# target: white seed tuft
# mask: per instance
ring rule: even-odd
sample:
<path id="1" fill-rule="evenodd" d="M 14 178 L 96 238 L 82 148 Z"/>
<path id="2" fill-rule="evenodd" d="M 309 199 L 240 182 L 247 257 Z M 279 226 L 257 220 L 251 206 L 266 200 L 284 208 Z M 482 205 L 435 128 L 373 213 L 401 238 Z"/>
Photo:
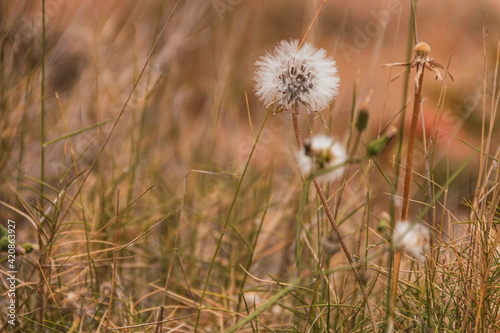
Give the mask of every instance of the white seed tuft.
<path id="1" fill-rule="evenodd" d="M 393 237 L 396 247 L 410 254 L 418 260 L 423 262 L 425 259 L 425 253 L 430 247 L 430 238 L 431 234 L 429 229 L 420 223 L 411 224 L 407 221 L 399 221 L 396 225 Z"/>
<path id="2" fill-rule="evenodd" d="M 323 135 L 319 135 L 312 138 L 308 141 L 304 142 L 304 147 L 298 152 L 297 156 L 299 167 L 303 175 L 306 176 L 314 172 L 325 173 L 316 177 L 317 180 L 324 183 L 331 182 L 342 176 L 347 158 L 346 152 L 342 145 L 333 138 Z"/>

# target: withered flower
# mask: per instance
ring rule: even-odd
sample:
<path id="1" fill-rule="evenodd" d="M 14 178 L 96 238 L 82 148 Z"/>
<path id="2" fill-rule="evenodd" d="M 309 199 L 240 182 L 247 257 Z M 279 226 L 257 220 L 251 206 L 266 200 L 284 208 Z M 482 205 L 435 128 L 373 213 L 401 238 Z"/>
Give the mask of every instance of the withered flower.
<path id="1" fill-rule="evenodd" d="M 422 75 L 425 68 L 431 71 L 436 75 L 436 79 L 440 78 L 439 79 L 443 82 L 445 82 L 438 68 L 445 70 L 453 81 L 453 77 L 446 67 L 441 64 L 436 62 L 433 58 L 429 57 L 429 53 L 431 49 L 429 45 L 424 42 L 419 42 L 415 47 L 415 57 L 409 62 L 399 62 L 386 64 L 381 67 L 403 66 L 407 66 L 407 68 L 401 72 L 395 77 L 392 80 L 392 81 L 396 79 L 405 72 L 410 69 L 416 67 L 416 75 L 415 77 L 416 87 L 418 90 L 419 84 L 419 80 Z"/>

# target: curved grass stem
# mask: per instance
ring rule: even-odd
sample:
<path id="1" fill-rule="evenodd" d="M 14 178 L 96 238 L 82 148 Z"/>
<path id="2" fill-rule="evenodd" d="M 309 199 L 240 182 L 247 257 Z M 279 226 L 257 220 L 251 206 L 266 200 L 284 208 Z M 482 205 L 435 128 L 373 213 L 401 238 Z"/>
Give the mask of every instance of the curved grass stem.
<path id="1" fill-rule="evenodd" d="M 317 180 L 313 178 L 313 182 L 319 197 L 321 201 L 328 218 L 333 230 L 336 235 L 339 242 L 350 264 L 353 265 L 354 261 L 350 252 L 346 245 L 338 228 L 332 213 L 329 207 L 328 202 L 322 190 L 320 185 Z M 372 307 L 369 301 L 369 297 L 359 272 L 354 266 L 352 270 L 359 285 L 365 298 L 367 307 L 371 318 L 373 328 L 373 332 L 377 332 L 377 328 L 373 311 Z M 299 148 L 302 149 L 303 145 L 298 121 L 298 117 L 299 113 L 295 106 L 292 111 L 292 115 L 293 125 L 294 131 Z"/>

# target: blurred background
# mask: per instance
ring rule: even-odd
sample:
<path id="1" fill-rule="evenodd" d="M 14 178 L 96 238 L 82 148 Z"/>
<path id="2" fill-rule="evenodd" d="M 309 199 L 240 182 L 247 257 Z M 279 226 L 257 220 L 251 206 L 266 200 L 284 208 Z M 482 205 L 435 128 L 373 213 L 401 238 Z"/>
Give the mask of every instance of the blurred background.
<path id="1" fill-rule="evenodd" d="M 240 173 L 253 144 L 245 93 L 254 130 L 261 125 L 266 112 L 253 93 L 253 74 L 256 60 L 274 48 L 280 40 L 302 38 L 320 5 L 320 1 L 271 1 L 212 0 L 179 2 L 117 126 L 96 166 L 106 174 L 105 180 L 89 176 L 89 182 L 108 182 L 128 193 L 128 200 L 153 184 L 163 191 L 162 197 L 179 197 L 185 174 L 192 169 Z M 46 83 L 45 87 L 46 131 L 46 181 L 53 186 L 57 185 L 64 166 L 70 162 L 62 113 L 69 133 L 80 132 L 73 137 L 74 154 L 82 153 L 80 171 L 91 164 L 125 102 L 146 61 L 161 28 L 174 7 L 175 1 L 82 1 L 46 0 Z M 406 61 L 411 9 L 409 1 L 342 1 L 328 0 L 306 39 L 317 47 L 325 49 L 337 62 L 342 84 L 340 95 L 330 109 L 322 112 L 323 121 L 316 115 L 304 115 L 304 131 L 330 132 L 344 142 L 356 85 L 356 108 L 364 102 L 370 112 L 370 130 L 365 141 L 375 137 L 402 108 L 403 76 L 390 83 L 401 68 L 380 68 L 385 63 Z M 427 135 L 439 128 L 435 164 L 437 173 L 446 173 L 439 162 L 449 159 L 453 163 L 467 156 L 473 150 L 453 137 L 458 136 L 475 147 L 480 143 L 483 84 L 491 91 L 499 34 L 500 4 L 496 1 L 450 1 L 417 1 L 417 22 L 418 40 L 427 42 L 431 47 L 430 56 L 450 69 L 455 81 L 447 79 L 444 103 L 435 117 L 443 85 L 429 74 L 425 78 L 423 111 Z M 38 187 L 27 176 L 40 180 L 42 19 L 40 2 L 18 1 L 1 3 L 2 45 L 2 116 L 1 199 L 12 204 L 16 203 L 13 187 L 32 199 L 37 195 L 24 186 Z M 294 182 L 297 176 L 293 153 L 295 148 L 289 113 L 272 117 L 265 129 L 252 162 L 263 168 L 275 165 L 278 181 Z M 414 85 L 412 78 L 408 90 L 410 104 Z M 382 161 L 391 162 L 393 152 L 387 152 Z M 55 97 L 56 92 L 60 99 L 60 107 Z"/>
<path id="2" fill-rule="evenodd" d="M 128 153 L 133 145 L 141 146 L 141 180 L 153 170 L 164 174 L 164 182 L 168 183 L 194 167 L 228 171 L 235 167 L 227 164 L 245 161 L 252 141 L 245 100 L 246 91 L 254 128 L 262 122 L 265 112 L 253 93 L 254 62 L 283 39 L 301 39 L 320 5 L 321 1 L 272 1 L 212 0 L 208 1 L 181 1 L 174 12 L 116 130 L 107 146 L 108 162 L 124 168 L 130 163 Z M 161 27 L 172 10 L 174 1 L 85 1 L 76 3 L 59 0 L 46 0 L 46 110 L 47 142 L 65 136 L 65 129 L 54 93 L 58 93 L 70 133 L 117 117 L 150 52 Z M 382 64 L 406 60 L 411 3 L 404 1 L 331 1 L 327 1 L 306 40 L 324 49 L 337 61 L 342 84 L 341 94 L 332 107 L 332 132 L 342 138 L 352 105 L 353 87 L 357 81 L 357 105 L 369 98 L 370 124 L 374 131 L 387 124 L 400 109 L 403 80 L 389 81 L 401 68 L 381 68 Z M 431 45 L 431 57 L 450 68 L 456 82 L 447 81 L 448 87 L 440 121 L 441 133 L 460 134 L 473 145 L 481 123 L 481 102 L 486 50 L 489 69 L 494 68 L 499 28 L 499 2 L 486 1 L 418 1 L 417 6 L 418 39 Z M 2 183 L 18 173 L 39 176 L 40 120 L 41 2 L 2 3 L 2 74 L 4 141 L 9 137 L 2 154 Z M 274 155 L 276 163 L 291 163 L 289 153 L 293 146 L 288 116 L 284 114 L 271 120 L 278 128 L 269 127 L 254 161 L 268 161 Z M 428 74 L 424 90 L 424 113 L 427 127 L 431 128 L 442 86 Z M 111 127 L 111 122 L 96 129 L 88 130 L 75 137 L 73 142 L 80 150 L 94 138 L 90 148 L 99 146 Z M 47 146 L 47 175 L 57 178 L 57 166 L 64 141 Z M 446 149 L 448 136 L 439 142 Z M 452 156 L 466 152 L 451 150 Z M 94 155 L 89 152 L 86 156 L 92 161 Z"/>
<path id="3" fill-rule="evenodd" d="M 184 198 L 182 241 L 189 254 L 184 263 L 194 271 L 210 259 L 239 178 L 229 174 L 241 174 L 267 111 L 253 94 L 255 62 L 284 39 L 302 39 L 322 1 L 274 0 L 231 0 L 135 1 L 81 1 L 45 0 L 46 33 L 44 107 L 45 111 L 45 201 L 56 202 L 62 188 L 72 199 L 83 176 L 76 180 L 73 159 L 77 157 L 77 171 L 87 173 L 130 94 L 130 100 L 83 188 L 80 199 L 72 207 L 67 221 L 88 221 L 90 231 L 96 230 L 116 214 L 116 190 L 120 188 L 120 207 L 125 207 L 151 186 L 156 186 L 142 199 L 132 206 L 123 222 L 127 227 L 124 243 L 170 213 L 155 235 L 147 235 L 134 255 L 148 258 L 137 266 L 152 268 L 160 277 L 165 274 L 168 258 Z M 425 74 L 423 113 L 426 137 L 433 131 L 435 144 L 433 167 L 434 181 L 442 184 L 450 173 L 471 154 L 480 143 L 483 114 L 483 92 L 493 91 L 500 33 L 500 2 L 495 0 L 467 1 L 463 0 L 418 1 L 416 8 L 417 39 L 431 45 L 430 56 L 448 68 L 454 77 L 444 85 L 429 72 Z M 369 129 L 363 135 L 363 143 L 372 140 L 392 121 L 398 126 L 404 88 L 404 75 L 391 82 L 402 68 L 382 68 L 382 64 L 407 61 L 411 6 L 409 0 L 353 1 L 328 0 L 311 29 L 306 40 L 335 58 L 342 83 L 338 100 L 319 114 L 301 114 L 303 136 L 328 132 L 345 143 L 352 111 L 364 104 L 370 112 Z M 40 209 L 41 133 L 42 17 L 41 1 L 1 1 L 0 6 L 1 49 L 0 68 L 1 155 L 0 162 L 0 219 L 17 218 L 24 239 L 35 240 L 34 230 L 20 212 L 35 216 Z M 270 117 L 252 158 L 249 171 L 234 217 L 242 235 L 259 221 L 263 207 L 271 202 L 265 236 L 259 241 L 257 261 L 289 245 L 283 225 L 293 222 L 302 187 L 294 156 L 296 146 L 289 112 Z M 458 210 L 463 197 L 468 195 L 475 178 L 473 162 L 456 183 L 448 198 L 450 209 Z M 350 209 L 365 201 L 361 179 L 349 183 L 340 216 L 348 216 Z M 377 173 L 371 188 L 376 212 L 388 211 L 389 187 Z M 392 144 L 377 160 L 390 176 L 396 145 Z M 423 147 L 417 144 L 416 170 L 423 170 Z M 411 72 L 406 103 L 411 105 L 414 82 Z M 287 265 L 265 265 L 265 269 L 286 270 Z M 231 244 L 224 248 L 223 258 L 230 260 Z M 486 104 L 486 127 L 492 108 Z M 204 174 L 187 172 L 193 169 L 216 173 Z M 80 226 L 65 226 L 69 234 Z M 279 253 L 279 262 L 286 262 L 286 254 Z M 146 64 L 156 40 L 159 44 Z M 499 134 L 494 132 L 492 142 L 498 142 Z M 166 30 L 160 30 L 171 14 Z M 72 133 L 70 146 L 66 133 Z"/>

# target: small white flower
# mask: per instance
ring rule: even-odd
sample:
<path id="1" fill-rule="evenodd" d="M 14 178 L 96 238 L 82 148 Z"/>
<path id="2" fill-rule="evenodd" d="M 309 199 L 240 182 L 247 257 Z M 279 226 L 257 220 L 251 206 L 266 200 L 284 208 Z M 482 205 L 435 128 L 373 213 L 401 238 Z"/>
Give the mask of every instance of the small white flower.
<path id="1" fill-rule="evenodd" d="M 425 261 L 425 253 L 430 247 L 430 230 L 420 223 L 411 224 L 407 221 L 399 221 L 395 228 L 393 237 L 396 247 L 412 255 L 421 262 Z"/>
<path id="2" fill-rule="evenodd" d="M 268 53 L 255 63 L 258 67 L 254 78 L 256 82 L 255 90 L 258 97 L 267 107 L 272 104 L 275 110 L 279 112 L 286 108 L 297 107 L 299 103 L 305 105 L 309 111 L 318 111 L 326 107 L 338 94 L 340 82 L 338 75 L 335 61 L 331 58 L 327 58 L 325 49 L 316 49 L 309 43 L 305 43 L 301 49 L 297 50 L 299 44 L 298 40 L 280 42 L 276 48 L 274 54 Z"/>
<path id="3" fill-rule="evenodd" d="M 304 147 L 300 150 L 297 156 L 299 167 L 303 175 L 306 176 L 313 172 L 324 170 L 326 173 L 316 177 L 317 180 L 321 182 L 331 182 L 342 176 L 347 157 L 346 152 L 342 145 L 332 138 L 324 135 L 319 135 L 312 138 L 308 141 L 304 143 Z"/>

